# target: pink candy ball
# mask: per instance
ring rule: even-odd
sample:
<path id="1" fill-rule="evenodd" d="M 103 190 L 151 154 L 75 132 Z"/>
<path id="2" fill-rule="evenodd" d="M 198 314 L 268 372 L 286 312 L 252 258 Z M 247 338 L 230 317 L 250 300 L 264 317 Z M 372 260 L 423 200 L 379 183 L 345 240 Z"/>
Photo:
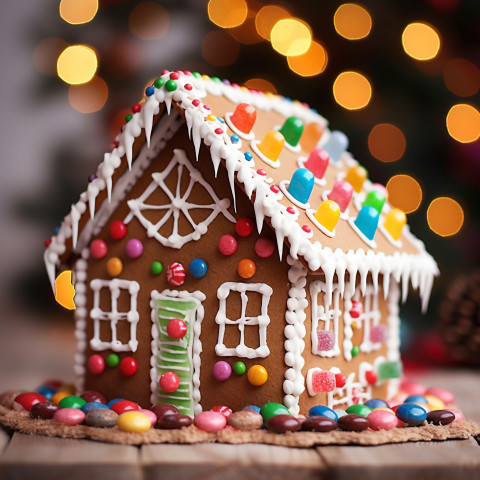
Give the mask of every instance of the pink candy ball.
<path id="1" fill-rule="evenodd" d="M 370 428 L 377 431 L 380 430 L 389 430 L 393 428 L 397 427 L 398 420 L 397 416 L 387 411 L 381 410 L 375 410 L 368 414 L 367 418 L 370 424 Z"/>
<path id="2" fill-rule="evenodd" d="M 448 390 L 445 389 L 440 387 L 433 387 L 426 390 L 426 394 L 435 396 L 441 400 L 447 405 L 453 404 L 455 400 L 455 397 L 453 393 Z"/>
<path id="3" fill-rule="evenodd" d="M 146 415 L 150 420 L 152 426 L 154 426 L 156 424 L 157 420 L 157 416 L 153 411 L 146 409 L 141 409 L 138 411 Z"/>
<path id="4" fill-rule="evenodd" d="M 128 240 L 125 246 L 125 251 L 127 256 L 131 258 L 135 259 L 141 256 L 143 252 L 144 247 L 141 241 L 137 239 L 132 239 Z"/>
<path id="5" fill-rule="evenodd" d="M 273 241 L 268 238 L 265 237 L 261 237 L 256 241 L 255 246 L 255 251 L 258 256 L 262 258 L 267 258 L 271 256 L 274 252 L 275 248 Z"/>
<path id="6" fill-rule="evenodd" d="M 91 242 L 90 247 L 90 254 L 93 258 L 98 259 L 100 259 L 106 256 L 108 252 L 108 248 L 106 242 L 100 239 L 96 239 Z"/>
<path id="7" fill-rule="evenodd" d="M 226 417 L 220 413 L 215 412 L 211 411 L 204 411 L 199 414 L 195 417 L 194 422 L 195 426 L 200 429 L 207 432 L 216 432 L 226 427 L 227 421 Z"/>
<path id="8" fill-rule="evenodd" d="M 219 239 L 218 244 L 218 249 L 220 253 L 226 256 L 232 255 L 236 252 L 238 244 L 237 245 L 237 240 L 231 235 L 226 234 L 228 235 L 224 235 Z"/>
<path id="9" fill-rule="evenodd" d="M 412 395 L 424 395 L 426 391 L 426 387 L 419 383 L 406 379 L 402 379 L 400 386 L 400 389 L 409 396 Z"/>
<path id="10" fill-rule="evenodd" d="M 216 380 L 221 381 L 226 381 L 231 376 L 232 370 L 231 366 L 226 362 L 224 361 L 219 361 L 214 364 L 213 369 L 213 375 Z"/>
<path id="11" fill-rule="evenodd" d="M 72 426 L 80 424 L 85 420 L 85 414 L 82 410 L 74 408 L 61 408 L 55 412 L 53 419 L 58 422 L 63 424 Z"/>
<path id="12" fill-rule="evenodd" d="M 105 369 L 105 362 L 104 358 L 100 355 L 98 354 L 94 354 L 89 358 L 87 366 L 88 366 L 88 370 L 94 375 L 100 375 Z"/>

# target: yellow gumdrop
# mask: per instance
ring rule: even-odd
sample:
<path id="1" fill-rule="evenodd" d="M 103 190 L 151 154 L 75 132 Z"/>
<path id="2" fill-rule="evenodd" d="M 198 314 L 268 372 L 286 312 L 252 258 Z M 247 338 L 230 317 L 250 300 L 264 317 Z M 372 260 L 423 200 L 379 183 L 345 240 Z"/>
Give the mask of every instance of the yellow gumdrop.
<path id="1" fill-rule="evenodd" d="M 117 420 L 117 425 L 119 429 L 126 432 L 139 433 L 145 432 L 151 428 L 151 422 L 148 416 L 140 412 L 136 411 L 128 411 L 120 414 Z"/>
<path id="2" fill-rule="evenodd" d="M 391 236 L 395 240 L 399 240 L 402 230 L 406 223 L 406 216 L 404 212 L 397 208 L 394 208 L 386 215 L 385 220 L 383 225 L 385 229 Z"/>
<path id="3" fill-rule="evenodd" d="M 277 161 L 284 146 L 285 140 L 282 134 L 275 130 L 269 130 L 262 140 L 258 145 L 258 150 L 268 159 L 272 161 Z"/>
<path id="4" fill-rule="evenodd" d="M 425 394 L 427 395 L 423 395 L 424 397 L 427 401 L 428 407 L 429 407 L 431 411 L 436 410 L 441 410 L 445 409 L 446 406 L 444 402 L 439 398 L 433 395 Z"/>
<path id="5" fill-rule="evenodd" d="M 52 402 L 59 404 L 62 399 L 64 398 L 73 395 L 69 392 L 63 391 L 59 391 L 54 394 L 51 399 Z"/>
<path id="6" fill-rule="evenodd" d="M 367 176 L 366 169 L 358 165 L 357 166 L 351 167 L 348 171 L 345 178 L 346 181 L 351 184 L 355 192 L 359 193 L 362 189 L 362 187 Z"/>
<path id="7" fill-rule="evenodd" d="M 321 203 L 314 215 L 315 218 L 318 222 L 321 225 L 330 232 L 333 232 L 337 224 L 340 217 L 340 208 L 337 203 L 332 200 L 326 200 Z"/>
<path id="8" fill-rule="evenodd" d="M 263 385 L 267 382 L 268 376 L 268 372 L 263 366 L 259 365 L 254 365 L 249 368 L 247 375 L 248 380 L 251 384 L 255 386 L 259 386 Z"/>

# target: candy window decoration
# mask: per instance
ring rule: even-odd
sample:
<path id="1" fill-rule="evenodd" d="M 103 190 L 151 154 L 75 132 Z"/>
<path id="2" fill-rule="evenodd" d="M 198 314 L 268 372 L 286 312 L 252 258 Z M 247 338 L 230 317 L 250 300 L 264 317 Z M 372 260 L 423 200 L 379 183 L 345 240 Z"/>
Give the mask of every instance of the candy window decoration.
<path id="1" fill-rule="evenodd" d="M 371 398 L 371 390 L 370 386 L 362 385 L 361 377 L 365 377 L 366 362 L 362 362 L 359 368 L 358 379 L 353 371 L 347 377 L 343 376 L 337 367 L 332 367 L 329 371 L 335 374 L 336 386 L 333 390 L 327 392 L 327 405 L 331 408 L 348 406 L 364 402 Z M 339 381 L 339 377 L 343 377 L 343 381 Z"/>
<path id="2" fill-rule="evenodd" d="M 325 357 L 333 357 L 340 354 L 339 339 L 339 325 L 342 312 L 339 307 L 341 290 L 337 284 L 334 284 L 330 301 L 327 292 L 327 285 L 323 282 L 319 281 L 315 281 L 310 284 L 310 291 L 312 310 L 312 331 L 311 335 L 312 343 L 312 353 Z M 319 301 L 324 301 L 323 305 L 319 304 Z M 324 295 L 319 298 L 320 294 Z"/>
<path id="3" fill-rule="evenodd" d="M 205 181 L 200 172 L 193 167 L 183 150 L 175 150 L 173 158 L 163 171 L 152 174 L 153 181 L 139 198 L 127 201 L 130 211 L 123 223 L 128 224 L 135 216 L 146 229 L 148 237 L 153 237 L 164 246 L 178 249 L 191 240 L 199 240 L 207 231 L 208 227 L 220 212 L 230 221 L 235 224 L 235 218 L 229 213 L 230 200 L 226 198 L 220 200 L 216 195 L 212 187 Z M 213 201 L 209 204 L 198 204 L 189 202 L 188 199 L 193 190 L 202 187 L 205 198 L 210 197 Z M 198 223 L 193 219 L 190 213 L 192 209 L 198 210 L 203 209 L 210 212 L 203 220 Z M 191 232 L 184 235 L 179 234 L 179 223 L 182 217 L 186 218 L 186 223 L 190 225 Z M 171 191 L 166 182 L 170 174 L 174 175 L 176 169 L 176 186 L 175 191 Z M 173 222 L 172 232 L 168 235 L 160 232 L 162 228 L 171 218 Z M 188 185 L 185 191 L 182 191 L 182 181 L 183 175 L 188 181 Z M 163 194 L 163 200 L 158 201 L 158 196 Z"/>
<path id="4" fill-rule="evenodd" d="M 268 356 L 270 351 L 267 345 L 267 327 L 270 322 L 270 318 L 268 315 L 268 304 L 273 291 L 271 287 L 263 283 L 245 283 L 225 282 L 217 289 L 217 296 L 219 300 L 219 309 L 217 314 L 215 320 L 219 327 L 218 341 L 215 350 L 218 356 L 235 356 L 247 358 L 263 358 Z M 241 306 L 240 318 L 232 319 L 228 318 L 227 300 L 232 292 L 240 292 Z M 255 316 L 247 316 L 247 305 L 249 301 L 248 292 L 255 292 L 261 294 L 261 305 L 259 314 Z M 228 348 L 224 343 L 225 331 L 227 326 L 235 326 L 239 331 L 240 337 L 239 344 L 235 347 Z M 248 347 L 245 343 L 245 327 L 258 325 L 259 346 L 256 348 Z"/>
<path id="5" fill-rule="evenodd" d="M 90 316 L 93 320 L 93 324 L 94 332 L 93 337 L 90 341 L 90 347 L 96 351 L 100 351 L 110 349 L 116 352 L 137 351 L 138 342 L 136 338 L 136 329 L 139 319 L 139 315 L 137 309 L 137 297 L 140 287 L 136 281 L 132 281 L 121 279 L 105 280 L 95 279 L 90 282 L 90 287 L 93 291 L 93 307 L 90 312 Z M 119 322 L 128 322 L 130 327 L 129 339 L 127 343 L 123 343 L 118 338 L 117 326 Z M 110 294 L 110 311 L 103 311 L 100 307 L 101 289 L 108 289 Z M 124 312 L 118 310 L 118 301 L 122 290 L 128 292 L 129 298 L 129 310 Z M 109 322 L 111 331 L 111 341 L 107 341 L 100 338 L 101 334 L 101 322 Z"/>

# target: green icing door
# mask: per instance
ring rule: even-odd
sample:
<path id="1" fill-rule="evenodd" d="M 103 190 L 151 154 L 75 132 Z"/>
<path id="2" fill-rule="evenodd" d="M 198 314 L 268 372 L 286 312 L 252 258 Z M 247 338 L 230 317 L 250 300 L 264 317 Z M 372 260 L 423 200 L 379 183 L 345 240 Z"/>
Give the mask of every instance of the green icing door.
<path id="1" fill-rule="evenodd" d="M 206 298 L 202 292 L 180 292 L 167 290 L 161 293 L 152 292 L 152 318 L 153 322 L 152 335 L 152 368 L 151 372 L 152 388 L 152 403 L 169 403 L 176 406 L 180 413 L 191 415 L 200 411 L 199 375 L 201 344 L 199 339 L 200 333 L 200 325 L 203 318 L 203 308 L 201 301 Z M 173 372 L 178 375 L 180 382 L 179 388 L 175 392 L 169 393 L 163 391 L 159 385 L 159 379 L 165 372 Z M 170 319 L 179 318 L 185 321 L 187 332 L 183 338 L 173 339 L 167 333 L 167 325 Z"/>

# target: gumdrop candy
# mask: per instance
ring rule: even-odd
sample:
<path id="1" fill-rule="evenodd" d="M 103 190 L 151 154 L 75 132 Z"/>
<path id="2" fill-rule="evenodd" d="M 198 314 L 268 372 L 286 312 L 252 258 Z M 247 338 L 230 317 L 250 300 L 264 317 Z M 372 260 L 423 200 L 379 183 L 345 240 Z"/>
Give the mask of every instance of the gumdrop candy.
<path id="1" fill-rule="evenodd" d="M 335 374 L 333 372 L 325 371 L 317 371 L 312 373 L 312 389 L 315 393 L 322 392 L 329 392 L 334 390 L 336 386 L 335 378 Z"/>
<path id="2" fill-rule="evenodd" d="M 334 332 L 326 330 L 321 330 L 323 331 L 317 331 L 317 341 L 318 339 L 317 347 L 318 351 L 328 351 L 332 349 L 334 347 L 335 343 L 335 337 Z"/>
<path id="3" fill-rule="evenodd" d="M 353 318 L 359 318 L 360 316 L 363 312 L 363 304 L 360 302 L 353 300 L 352 301 L 352 306 L 349 312 L 350 316 Z"/>
<path id="4" fill-rule="evenodd" d="M 370 334 L 370 341 L 374 343 L 383 343 L 387 340 L 387 336 L 388 330 L 386 325 L 375 325 L 371 327 Z"/>

